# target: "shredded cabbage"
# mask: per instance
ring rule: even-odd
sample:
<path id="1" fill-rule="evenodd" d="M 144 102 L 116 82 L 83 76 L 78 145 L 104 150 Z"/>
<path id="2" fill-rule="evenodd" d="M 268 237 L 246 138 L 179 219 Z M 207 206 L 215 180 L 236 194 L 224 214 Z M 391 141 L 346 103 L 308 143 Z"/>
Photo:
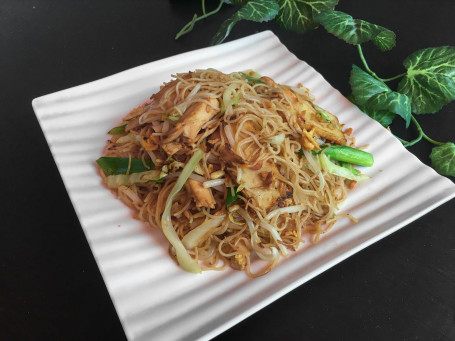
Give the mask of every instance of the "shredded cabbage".
<path id="1" fill-rule="evenodd" d="M 186 234 L 182 240 L 182 242 L 186 249 L 192 249 L 199 245 L 202 242 L 206 240 L 225 218 L 225 215 L 221 215 L 216 218 L 212 219 L 208 219 L 203 223 L 192 230 L 187 234 Z"/>
<path id="2" fill-rule="evenodd" d="M 257 230 L 255 226 L 253 221 L 250 216 L 242 207 L 238 209 L 239 214 L 243 217 L 249 228 L 251 237 L 251 242 L 252 242 L 251 246 L 258 256 L 260 258 L 265 261 L 273 262 L 275 260 L 279 257 L 279 253 L 276 247 L 272 246 L 273 247 L 265 247 L 260 245 L 261 241 L 257 233 Z"/>
<path id="3" fill-rule="evenodd" d="M 175 249 L 178 263 L 184 270 L 195 273 L 201 273 L 202 271 L 198 263 L 192 258 L 179 238 L 172 224 L 171 217 L 171 208 L 173 200 L 176 195 L 182 188 L 192 172 L 203 156 L 202 150 L 198 149 L 190 159 L 183 169 L 167 199 L 164 211 L 161 220 L 161 224 L 164 235 Z"/>
<path id="4" fill-rule="evenodd" d="M 354 175 L 352 171 L 346 168 L 337 165 L 331 161 L 330 160 L 324 153 L 322 153 L 318 155 L 319 159 L 321 162 L 322 167 L 332 174 L 335 175 L 359 182 L 361 182 L 369 179 L 370 177 L 368 175 L 364 174 Z"/>
<path id="5" fill-rule="evenodd" d="M 137 138 L 132 134 L 130 132 L 129 134 L 118 138 L 116 141 L 117 144 L 122 144 L 130 142 L 138 142 Z"/>
<path id="6" fill-rule="evenodd" d="M 268 143 L 279 145 L 283 142 L 285 138 L 285 134 L 281 133 L 283 134 L 279 134 L 268 139 L 267 140 Z"/>
<path id="7" fill-rule="evenodd" d="M 264 221 L 263 221 L 259 224 L 270 233 L 273 239 L 275 239 L 276 243 L 278 246 L 283 255 L 286 256 L 289 254 L 286 248 L 282 243 L 282 239 L 281 239 L 280 235 L 275 228 L 275 227 L 268 223 Z"/>

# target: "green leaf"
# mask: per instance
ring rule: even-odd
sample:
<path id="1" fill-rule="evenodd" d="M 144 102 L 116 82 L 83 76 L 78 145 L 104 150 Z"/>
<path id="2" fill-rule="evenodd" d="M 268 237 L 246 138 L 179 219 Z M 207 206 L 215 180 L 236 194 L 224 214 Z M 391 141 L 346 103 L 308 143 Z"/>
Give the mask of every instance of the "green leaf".
<path id="1" fill-rule="evenodd" d="M 353 95 L 357 103 L 362 105 L 366 105 L 367 101 L 373 96 L 379 93 L 391 90 L 387 85 L 380 81 L 376 79 L 372 76 L 355 65 L 353 65 L 351 72 L 350 79 L 350 83 Z"/>
<path id="2" fill-rule="evenodd" d="M 245 78 L 248 82 L 256 83 L 261 84 L 266 84 L 265 82 L 261 80 L 261 79 L 246 75 Z"/>
<path id="3" fill-rule="evenodd" d="M 327 122 L 331 122 L 332 120 L 332 118 L 328 112 L 322 108 L 314 104 L 313 103 L 314 108 L 318 111 L 317 116 Z"/>
<path id="4" fill-rule="evenodd" d="M 370 98 L 367 102 L 366 106 L 375 110 L 385 110 L 397 114 L 403 118 L 406 122 L 406 128 L 409 127 L 410 122 L 411 118 L 411 101 L 407 96 L 397 92 L 391 91 L 387 91 L 375 95 Z"/>
<path id="5" fill-rule="evenodd" d="M 111 157 L 100 157 L 96 162 L 104 171 L 108 175 L 122 174 L 126 174 L 130 160 L 129 158 Z M 155 169 L 154 163 L 150 160 L 146 160 L 146 164 L 149 168 L 146 167 L 141 159 L 132 158 L 129 170 L 129 174 L 134 173 L 143 172 Z"/>
<path id="6" fill-rule="evenodd" d="M 351 94 L 346 97 L 346 98 L 355 105 L 364 113 L 381 124 L 382 126 L 387 128 L 392 122 L 396 115 L 396 114 L 386 110 L 377 110 L 369 108 L 358 103 L 357 102 L 352 94 Z"/>
<path id="7" fill-rule="evenodd" d="M 353 103 L 356 104 L 359 109 L 367 115 L 378 122 L 384 127 L 389 127 L 396 115 L 395 113 L 385 110 L 378 110 L 366 107 L 359 104 Z"/>
<path id="8" fill-rule="evenodd" d="M 243 6 L 250 0 L 223 0 L 224 3 L 231 5 L 239 6 Z"/>
<path id="9" fill-rule="evenodd" d="M 385 29 L 373 38 L 373 43 L 382 51 L 387 51 L 394 47 L 396 43 L 396 38 L 395 33 L 387 29 Z"/>
<path id="10" fill-rule="evenodd" d="M 358 67 L 354 65 L 351 73 L 350 82 L 352 90 L 352 93 L 356 103 L 362 111 L 366 112 L 369 116 L 376 119 L 376 115 L 381 120 L 386 122 L 379 122 L 383 125 L 388 126 L 391 122 L 391 115 L 397 114 L 403 118 L 406 122 L 406 127 L 409 126 L 411 118 L 411 101 L 407 96 L 393 91 L 386 85 Z"/>
<path id="11" fill-rule="evenodd" d="M 407 70 L 407 74 L 400 82 L 398 86 L 398 91 L 410 97 L 412 102 L 412 109 L 416 114 L 433 113 L 438 111 L 445 105 L 455 99 L 455 47 L 451 46 L 442 46 L 444 47 L 428 48 L 416 51 L 406 58 L 403 63 Z"/>
<path id="12" fill-rule="evenodd" d="M 333 9 L 338 4 L 338 0 L 278 0 L 279 6 L 279 12 L 276 21 L 279 26 L 285 29 L 299 33 L 303 33 L 308 30 L 316 28 L 317 24 L 314 19 L 319 13 Z"/>
<path id="13" fill-rule="evenodd" d="M 242 7 L 231 17 L 224 21 L 215 35 L 211 40 L 211 44 L 214 45 L 222 43 L 228 36 L 236 23 L 241 20 L 248 20 L 256 22 L 262 22 L 272 20 L 277 15 L 279 7 L 275 0 L 250 0 Z"/>
<path id="14" fill-rule="evenodd" d="M 353 19 L 353 17 L 343 12 L 337 11 L 326 11 L 319 14 L 315 19 L 318 22 L 329 32 L 348 43 L 356 45 L 372 40 L 375 45 L 383 51 L 389 50 L 395 46 L 395 34 L 391 31 L 381 26 L 377 25 L 358 19 Z"/>
<path id="15" fill-rule="evenodd" d="M 127 123 L 125 123 L 125 124 L 112 128 L 108 133 L 112 135 L 123 134 L 125 133 L 125 128 L 127 125 Z"/>
<path id="16" fill-rule="evenodd" d="M 234 186 L 234 195 L 232 195 L 231 187 L 227 189 L 227 193 L 226 204 L 225 202 L 226 207 L 238 199 L 237 192 L 237 188 L 239 187 Z"/>
<path id="17" fill-rule="evenodd" d="M 440 146 L 434 147 L 430 155 L 431 162 L 434 169 L 439 173 L 443 175 L 455 176 L 455 144 L 451 142 L 448 142 Z"/>

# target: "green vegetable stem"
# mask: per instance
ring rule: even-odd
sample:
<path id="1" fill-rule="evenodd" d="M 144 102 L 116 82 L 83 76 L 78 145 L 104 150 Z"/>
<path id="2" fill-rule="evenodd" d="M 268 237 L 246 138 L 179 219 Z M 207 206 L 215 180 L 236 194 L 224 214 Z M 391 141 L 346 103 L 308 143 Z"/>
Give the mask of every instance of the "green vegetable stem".
<path id="1" fill-rule="evenodd" d="M 210 12 L 206 11 L 205 0 L 202 0 L 202 15 L 195 14 L 190 22 L 177 34 L 176 39 L 192 30 L 196 22 L 220 11 L 223 4 L 233 5 L 239 8 L 232 16 L 223 22 L 211 41 L 212 44 L 220 44 L 228 37 L 235 24 L 242 20 L 261 22 L 273 20 L 283 29 L 300 33 L 322 26 L 331 34 L 356 47 L 363 69 L 353 64 L 350 79 L 352 93 L 348 98 L 362 111 L 385 127 L 389 126 L 397 116 L 402 118 L 407 128 L 413 123 L 420 135 L 410 142 L 398 138 L 406 148 L 424 139 L 435 145 L 430 156 L 432 165 L 440 174 L 453 176 L 455 172 L 455 147 L 453 142 L 438 142 L 426 135 L 415 116 L 435 113 L 455 99 L 455 46 L 446 46 L 425 48 L 410 54 L 403 62 L 406 72 L 387 78 L 381 78 L 369 67 L 361 46 L 371 41 L 380 51 L 392 50 L 396 43 L 396 34 L 384 27 L 359 19 L 355 19 L 349 14 L 333 10 L 340 0 L 220 0 L 217 8 Z M 400 80 L 396 90 L 391 89 L 386 83 L 395 80 Z M 319 111 L 320 115 L 324 118 L 324 112 Z"/>
<path id="2" fill-rule="evenodd" d="M 107 175 L 111 175 L 126 174 L 129 168 L 129 173 L 137 173 L 155 169 L 154 163 L 150 160 L 145 160 L 145 165 L 142 159 L 131 158 L 111 157 L 100 157 L 96 162 L 104 171 Z"/>
<path id="3" fill-rule="evenodd" d="M 333 145 L 329 147 L 322 145 L 320 150 L 311 152 L 314 154 L 319 154 L 323 153 L 328 156 L 332 159 L 347 164 L 351 164 L 362 166 L 371 167 L 374 163 L 374 159 L 372 154 L 352 147 L 339 145 Z M 298 153 L 301 155 L 304 155 L 304 153 L 301 149 Z M 344 168 L 350 168 L 349 166 Z M 346 165 L 341 164 L 345 167 Z"/>
<path id="4" fill-rule="evenodd" d="M 351 164 L 362 166 L 371 167 L 374 163 L 373 155 L 367 152 L 347 146 L 334 145 L 324 150 L 325 155 L 329 156 L 331 159 Z"/>
<path id="5" fill-rule="evenodd" d="M 127 123 L 125 123 L 125 124 L 112 128 L 108 133 L 112 135 L 123 134 L 125 133 L 125 128 L 127 125 Z"/>
<path id="6" fill-rule="evenodd" d="M 230 205 L 232 203 L 238 199 L 237 186 L 234 186 L 232 191 L 231 187 L 230 189 L 229 187 L 227 191 L 227 196 L 226 201 L 225 203 L 226 207 Z"/>

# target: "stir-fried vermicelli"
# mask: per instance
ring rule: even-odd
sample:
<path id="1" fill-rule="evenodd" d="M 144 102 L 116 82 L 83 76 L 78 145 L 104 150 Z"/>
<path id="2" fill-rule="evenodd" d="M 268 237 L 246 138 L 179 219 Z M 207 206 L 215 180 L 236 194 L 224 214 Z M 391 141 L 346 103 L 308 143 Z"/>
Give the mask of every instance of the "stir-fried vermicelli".
<path id="1" fill-rule="evenodd" d="M 337 221 L 337 207 L 347 197 L 347 188 L 367 177 L 353 168 L 352 164 L 367 166 L 372 164 L 372 155 L 350 147 L 355 143 L 348 130 L 345 134 L 336 117 L 313 103 L 313 99 L 306 88 L 280 85 L 251 71 L 225 74 L 213 69 L 208 69 L 176 75 L 144 104 L 132 110 L 123 120 L 122 124 L 109 132 L 112 136 L 105 149 L 104 156 L 97 161 L 107 186 L 115 192 L 121 200 L 137 211 L 137 218 L 148 223 L 154 228 L 161 228 L 170 243 L 170 253 L 185 270 L 193 272 L 209 269 L 222 269 L 229 265 L 236 270 L 244 270 L 251 276 L 261 275 L 271 270 L 281 257 L 297 249 L 304 235 L 311 234 L 315 241 Z M 255 256 L 269 263 L 267 267 L 254 274 L 250 268 Z"/>

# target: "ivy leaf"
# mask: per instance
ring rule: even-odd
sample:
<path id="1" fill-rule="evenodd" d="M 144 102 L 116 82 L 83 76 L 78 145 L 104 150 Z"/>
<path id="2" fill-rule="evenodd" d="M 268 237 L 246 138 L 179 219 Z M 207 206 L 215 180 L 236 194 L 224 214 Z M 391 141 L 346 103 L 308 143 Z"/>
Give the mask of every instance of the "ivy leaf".
<path id="1" fill-rule="evenodd" d="M 392 91 L 387 85 L 380 81 L 358 67 L 354 65 L 351 72 L 350 82 L 353 96 L 357 104 L 361 106 L 368 111 L 370 111 L 370 114 L 366 113 L 371 117 L 374 116 L 380 118 L 382 121 L 385 117 L 385 123 L 389 122 L 392 114 L 397 114 L 405 120 L 407 128 L 409 126 L 411 118 L 411 101 L 407 96 L 397 92 Z"/>
<path id="2" fill-rule="evenodd" d="M 448 142 L 444 144 L 433 148 L 430 157 L 433 168 L 440 174 L 445 175 L 455 176 L 455 144 L 451 142 Z"/>
<path id="3" fill-rule="evenodd" d="M 329 32 L 348 43 L 356 45 L 372 40 L 375 45 L 383 51 L 389 50 L 395 46 L 395 34 L 391 31 L 381 26 L 377 25 L 358 19 L 353 19 L 353 17 L 343 12 L 337 11 L 326 11 L 319 14 L 315 19 L 318 22 Z"/>
<path id="4" fill-rule="evenodd" d="M 331 10 L 338 4 L 338 0 L 277 0 L 279 5 L 279 12 L 276 21 L 278 25 L 284 29 L 299 33 L 303 33 L 306 31 L 317 27 L 317 23 L 314 19 L 317 15 L 324 11 Z"/>
<path id="5" fill-rule="evenodd" d="M 355 98 L 356 102 L 362 105 L 366 105 L 366 102 L 373 96 L 379 93 L 391 90 L 387 85 L 380 81 L 376 79 L 372 76 L 354 64 L 351 71 L 350 79 L 350 83 L 354 98 Z"/>
<path id="6" fill-rule="evenodd" d="M 223 0 L 223 2 L 230 5 L 243 6 L 250 0 Z"/>
<path id="7" fill-rule="evenodd" d="M 396 38 L 395 33 L 387 29 L 385 29 L 373 38 L 373 43 L 382 51 L 387 51 L 394 47 L 396 42 Z"/>
<path id="8" fill-rule="evenodd" d="M 395 113 L 385 110 L 378 110 L 374 109 L 361 105 L 357 103 L 353 97 L 349 100 L 354 104 L 364 113 L 379 123 L 384 127 L 386 128 L 391 125 L 392 122 L 396 115 Z"/>
<path id="9" fill-rule="evenodd" d="M 433 113 L 437 112 L 445 105 L 455 99 L 455 47 L 451 46 L 441 46 L 443 47 L 429 48 L 416 51 L 406 58 L 403 63 L 407 70 L 406 76 L 400 82 L 398 86 L 398 91 L 410 97 L 412 101 L 412 109 L 416 114 Z"/>
<path id="10" fill-rule="evenodd" d="M 385 128 L 389 127 L 392 123 L 396 115 L 393 113 L 389 111 L 385 110 L 376 110 L 369 108 L 364 107 L 362 110 L 365 113 L 370 117 L 375 120 L 379 123 Z"/>
<path id="11" fill-rule="evenodd" d="M 372 96 L 367 102 L 366 106 L 372 109 L 377 110 L 385 110 L 397 114 L 403 118 L 406 122 L 406 128 L 408 128 L 410 123 L 411 117 L 411 100 L 407 96 L 397 92 L 391 91 L 385 91 Z"/>
<path id="12" fill-rule="evenodd" d="M 274 0 L 250 0 L 242 7 L 232 16 L 228 19 L 224 21 L 215 35 L 211 40 L 211 44 L 214 45 L 222 43 L 228 36 L 236 23 L 241 20 L 248 20 L 256 22 L 263 22 L 268 21 L 274 19 L 278 12 L 279 8 L 278 3 Z M 236 1 L 236 3 L 243 3 L 240 1 Z"/>

